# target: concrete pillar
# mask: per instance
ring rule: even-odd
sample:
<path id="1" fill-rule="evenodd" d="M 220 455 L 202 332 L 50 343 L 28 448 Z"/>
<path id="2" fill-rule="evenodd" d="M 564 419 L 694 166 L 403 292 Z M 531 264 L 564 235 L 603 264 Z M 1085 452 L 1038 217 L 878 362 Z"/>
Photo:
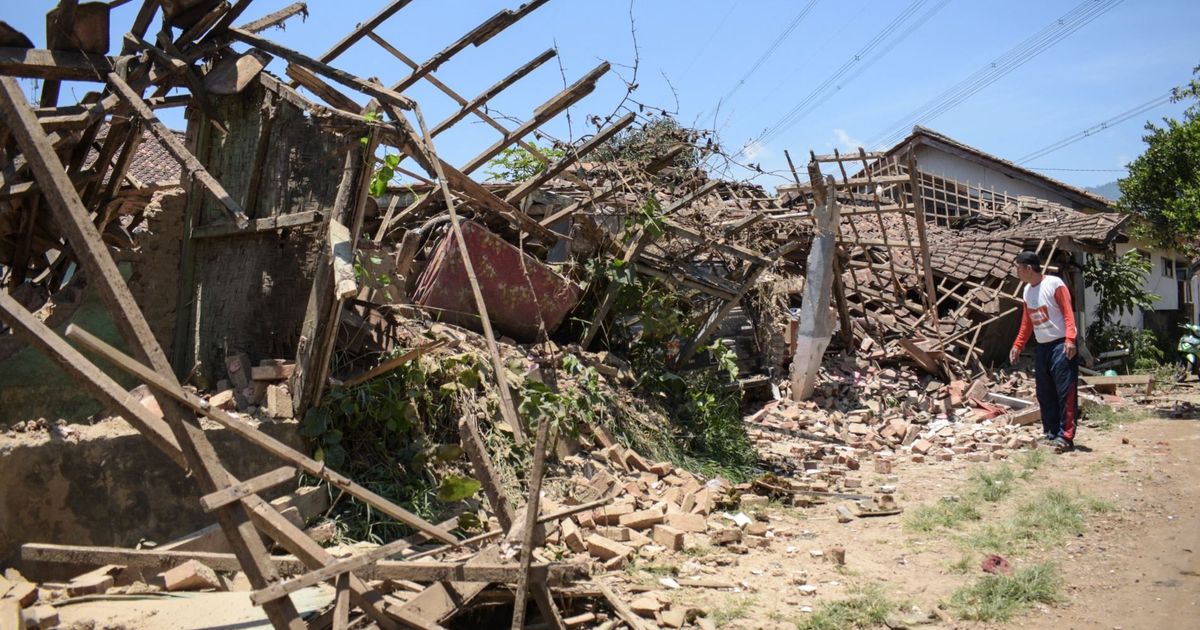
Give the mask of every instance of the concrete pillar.
<path id="1" fill-rule="evenodd" d="M 791 376 L 792 383 L 791 387 L 792 399 L 796 401 L 806 400 L 812 395 L 824 352 L 830 343 L 834 323 L 830 311 L 830 306 L 834 276 L 833 263 L 836 252 L 836 227 L 838 223 L 840 209 L 836 200 L 834 177 L 826 176 L 824 194 L 817 193 L 818 202 L 814 209 L 814 235 L 807 263 L 807 269 Z"/>

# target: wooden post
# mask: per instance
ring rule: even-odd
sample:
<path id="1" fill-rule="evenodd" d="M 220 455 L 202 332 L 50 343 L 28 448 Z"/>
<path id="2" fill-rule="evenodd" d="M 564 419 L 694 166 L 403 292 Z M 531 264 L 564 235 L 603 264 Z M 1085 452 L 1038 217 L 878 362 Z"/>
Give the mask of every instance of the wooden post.
<path id="1" fill-rule="evenodd" d="M 40 183 L 60 228 L 66 235 L 91 282 L 97 289 L 129 345 L 164 378 L 177 385 L 169 363 L 89 216 L 45 134 L 25 100 L 19 85 L 13 77 L 0 77 L 0 112 Z M 159 402 L 166 419 L 202 492 L 208 494 L 229 486 L 229 477 L 204 433 L 198 426 L 184 421 L 184 409 L 164 396 Z M 268 559 L 266 549 L 240 504 L 234 504 L 217 511 L 217 518 L 252 583 L 265 585 L 276 579 L 276 574 Z M 276 628 L 306 628 L 291 601 L 273 602 L 265 611 Z"/>

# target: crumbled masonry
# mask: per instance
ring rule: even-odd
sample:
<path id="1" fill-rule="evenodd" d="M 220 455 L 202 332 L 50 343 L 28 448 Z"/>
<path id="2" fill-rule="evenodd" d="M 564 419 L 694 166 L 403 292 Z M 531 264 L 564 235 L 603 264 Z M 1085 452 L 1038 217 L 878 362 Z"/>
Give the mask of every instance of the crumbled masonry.
<path id="1" fill-rule="evenodd" d="M 585 136 L 538 148 L 543 126 L 584 101 L 611 72 L 606 61 L 571 81 L 519 123 L 491 116 L 487 102 L 557 55 L 553 48 L 525 63 L 478 96 L 460 95 L 435 75 L 468 45 L 481 46 L 548 2 L 537 0 L 498 13 L 427 59 L 413 59 L 375 32 L 410 2 L 391 1 L 325 52 L 293 50 L 271 41 L 268 31 L 309 13 L 302 2 L 253 20 L 253 1 L 144 0 L 118 51 L 108 50 L 109 4 L 62 1 L 47 20 L 46 50 L 0 21 L 0 272 L 0 361 L 33 347 L 72 380 L 58 395 L 85 395 L 134 428 L 194 486 L 204 518 L 187 535 L 134 548 L 45 539 L 36 529 L 0 539 L 21 563 L 0 578 L 0 615 L 31 628 L 58 627 L 60 607 L 100 595 L 244 593 L 235 603 L 276 628 L 442 628 L 489 622 L 520 628 L 712 628 L 706 611 L 672 601 L 672 589 L 742 590 L 746 585 L 711 576 L 721 560 L 695 556 L 700 548 L 726 554 L 779 553 L 804 539 L 796 524 L 768 518 L 767 506 L 784 506 L 844 522 L 900 514 L 894 466 L 947 460 L 990 461 L 1036 446 L 1040 425 L 1031 380 L 989 365 L 1020 302 L 1010 263 L 1023 248 L 1066 270 L 1068 254 L 1111 247 L 1126 218 L 980 189 L 919 170 L 913 149 L 810 156 L 808 178 L 771 194 L 760 185 L 714 178 L 700 166 L 720 150 L 707 134 L 679 128 L 654 137 L 654 122 L 631 110 L 590 117 Z M 687 441 L 618 343 L 652 338 L 651 314 L 626 309 L 631 286 L 678 299 L 678 335 L 648 350 L 682 383 L 717 363 L 730 376 L 720 385 L 741 403 L 741 422 L 760 459 L 745 482 L 695 472 L 654 449 Z M 440 447 L 432 458 L 465 477 L 437 489 L 450 512 L 433 518 L 367 481 L 338 472 L 356 453 L 337 453 L 342 432 L 308 430 L 346 392 L 379 397 L 411 370 L 423 379 L 385 418 Z M 411 534 L 374 541 L 348 540 L 328 516 L 341 502 L 358 505 Z M 467 118 L 490 126 L 472 160 L 455 165 L 437 154 L 437 136 Z M 339 70 L 339 56 L 369 38 L 396 58 L 385 81 Z M 256 450 L 262 471 L 239 479 L 209 436 L 215 426 Z M 480 183 L 483 168 L 516 149 L 538 164 L 524 180 Z M 1149 392 L 1153 381 L 1094 377 L 1086 406 L 1118 403 L 1117 386 Z M 427 82 L 457 105 L 444 120 L 427 120 L 409 88 Z M 666 558 L 681 560 L 683 569 L 653 586 L 630 583 L 626 569 Z M 84 294 L 101 302 L 123 344 L 82 323 Z M 12 429 L 72 439 L 69 425 L 31 419 Z M 297 449 L 263 427 L 297 426 L 313 449 Z M 154 111 L 186 106 L 187 132 L 168 129 Z M 837 546 L 809 553 L 841 566 L 854 551 Z M 62 81 L 83 82 L 95 90 L 68 104 Z M 415 402 L 434 388 L 442 418 Z M 38 103 L 30 102 L 19 79 L 39 79 Z"/>

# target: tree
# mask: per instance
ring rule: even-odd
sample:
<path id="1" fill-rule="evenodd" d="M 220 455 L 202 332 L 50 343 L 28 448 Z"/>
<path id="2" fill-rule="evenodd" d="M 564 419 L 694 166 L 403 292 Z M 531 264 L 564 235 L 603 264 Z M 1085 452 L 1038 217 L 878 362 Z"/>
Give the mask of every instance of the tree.
<path id="1" fill-rule="evenodd" d="M 1162 126 L 1147 122 L 1147 134 L 1142 138 L 1147 144 L 1146 151 L 1128 165 L 1129 176 L 1118 181 L 1122 195 L 1117 207 L 1138 217 L 1137 232 L 1161 247 L 1177 249 L 1191 255 L 1200 254 L 1200 79 L 1194 79 L 1187 85 L 1173 90 L 1173 102 L 1197 99 L 1185 112 L 1182 120 L 1164 118 Z M 1193 72 L 1200 78 L 1200 65 Z"/>

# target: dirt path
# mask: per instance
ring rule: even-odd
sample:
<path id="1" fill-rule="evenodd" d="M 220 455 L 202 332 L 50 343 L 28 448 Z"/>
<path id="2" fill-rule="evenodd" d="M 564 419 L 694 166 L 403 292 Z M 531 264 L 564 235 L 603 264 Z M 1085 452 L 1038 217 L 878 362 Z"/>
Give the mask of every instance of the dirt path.
<path id="1" fill-rule="evenodd" d="M 891 616 L 909 627 L 938 628 L 1024 627 L 1063 630 L 1070 628 L 1196 628 L 1200 613 L 1200 421 L 1149 419 L 1102 432 L 1083 430 L 1077 451 L 1059 456 L 1048 454 L 1043 464 L 1006 499 L 980 506 L 981 519 L 954 529 L 939 528 L 926 534 L 904 528 L 904 516 L 858 519 L 846 524 L 837 523 L 832 505 L 803 510 L 772 508 L 766 510 L 774 534 L 769 549 L 754 549 L 742 556 L 715 548 L 696 550 L 691 559 L 650 563 L 649 571 L 631 571 L 630 579 L 653 587 L 664 572 L 744 582 L 746 589 L 737 593 L 684 589 L 662 592 L 668 598 L 704 609 L 720 628 L 792 628 L 827 602 L 845 599 L 864 586 L 881 585 L 890 600 L 906 602 L 912 611 Z M 954 591 L 984 575 L 978 565 L 983 553 L 963 542 L 975 531 L 1011 520 L 1021 504 L 1057 487 L 1106 507 L 1086 516 L 1083 534 L 1046 546 L 1026 546 L 1008 558 L 1016 569 L 1052 560 L 1062 574 L 1062 604 L 1036 606 L 1003 623 L 960 622 L 944 606 Z M 869 473 L 862 475 L 867 485 L 894 484 L 905 511 L 965 492 L 972 473 L 996 469 L 1000 464 L 955 462 L 923 463 L 900 462 L 891 478 Z M 828 550 L 838 545 L 846 550 L 846 565 L 839 568 L 828 561 Z M 1014 455 L 1009 466 L 1020 469 L 1021 456 Z M 816 593 L 805 594 L 799 585 L 815 587 Z"/>

